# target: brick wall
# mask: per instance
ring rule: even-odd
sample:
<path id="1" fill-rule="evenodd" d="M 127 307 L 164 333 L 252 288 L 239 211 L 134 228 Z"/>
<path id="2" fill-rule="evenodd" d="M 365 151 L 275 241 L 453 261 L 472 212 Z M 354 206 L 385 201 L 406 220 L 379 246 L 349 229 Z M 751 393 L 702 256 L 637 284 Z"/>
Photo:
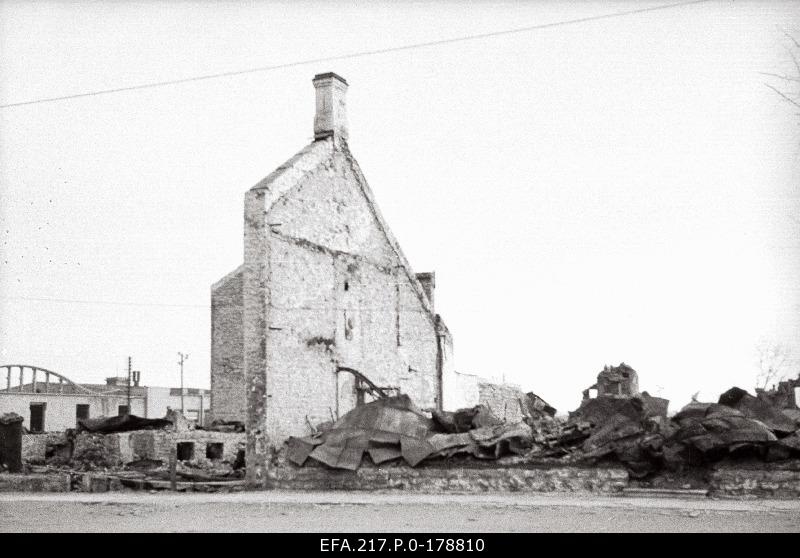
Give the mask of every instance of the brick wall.
<path id="1" fill-rule="evenodd" d="M 243 335 L 242 328 L 243 308 L 242 293 L 243 269 L 241 266 L 212 287 L 211 304 L 211 420 L 239 421 L 244 422 L 246 406 L 243 358 Z"/>

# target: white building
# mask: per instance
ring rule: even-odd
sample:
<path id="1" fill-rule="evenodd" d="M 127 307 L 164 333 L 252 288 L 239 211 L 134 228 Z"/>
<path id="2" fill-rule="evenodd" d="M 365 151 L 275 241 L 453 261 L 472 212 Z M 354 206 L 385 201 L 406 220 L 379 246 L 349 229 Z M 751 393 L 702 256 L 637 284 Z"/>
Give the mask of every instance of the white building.
<path id="1" fill-rule="evenodd" d="M 205 424 L 210 406 L 210 390 L 184 387 L 182 399 L 180 388 L 142 386 L 136 381 L 128 388 L 128 377 L 109 377 L 104 384 L 85 384 L 77 383 L 58 373 L 29 365 L 0 365 L 0 385 L 6 389 L 0 389 L 0 414 L 14 412 L 24 418 L 23 426 L 31 432 L 60 431 L 76 427 L 78 419 L 123 415 L 127 413 L 146 418 L 163 418 L 169 408 L 176 410 L 183 408 L 185 417 L 200 424 Z"/>

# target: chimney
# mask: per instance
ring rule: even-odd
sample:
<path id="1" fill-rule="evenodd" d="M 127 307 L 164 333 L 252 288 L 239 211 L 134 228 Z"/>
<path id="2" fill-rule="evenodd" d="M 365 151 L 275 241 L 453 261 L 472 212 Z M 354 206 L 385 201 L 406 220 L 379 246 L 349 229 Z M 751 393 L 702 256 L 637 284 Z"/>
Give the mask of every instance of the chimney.
<path id="1" fill-rule="evenodd" d="M 432 310 L 434 310 L 435 272 L 424 272 L 415 274 L 417 279 L 421 284 L 425 292 L 430 304 Z"/>
<path id="2" fill-rule="evenodd" d="M 343 139 L 347 139 L 346 103 L 345 98 L 348 85 L 344 78 L 332 72 L 317 74 L 312 81 L 316 91 L 316 111 L 314 121 L 314 139 L 318 140 L 332 136 Z"/>

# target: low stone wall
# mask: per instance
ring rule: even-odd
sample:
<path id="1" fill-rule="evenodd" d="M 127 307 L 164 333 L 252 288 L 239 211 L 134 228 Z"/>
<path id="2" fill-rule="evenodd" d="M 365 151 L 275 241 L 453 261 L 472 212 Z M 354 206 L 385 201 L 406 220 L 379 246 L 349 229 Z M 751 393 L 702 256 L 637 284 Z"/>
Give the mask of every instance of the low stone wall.
<path id="1" fill-rule="evenodd" d="M 170 481 L 144 478 L 134 478 L 105 474 L 86 473 L 73 475 L 72 487 L 73 491 L 96 493 L 101 492 L 115 492 L 128 490 L 137 491 L 141 490 L 154 491 L 172 491 L 172 485 Z M 198 482 L 177 481 L 174 489 L 179 492 L 238 492 L 244 490 L 244 480 L 234 480 L 232 481 Z"/>
<path id="2" fill-rule="evenodd" d="M 477 493 L 482 492 L 579 492 L 612 493 L 620 492 L 628 483 L 628 472 L 623 468 L 556 467 L 536 468 L 528 466 L 464 467 L 429 466 L 413 468 L 406 465 L 379 467 L 363 466 L 356 471 L 331 470 L 322 466 L 310 465 L 298 468 L 290 463 L 283 463 L 268 472 L 268 487 L 275 489 L 316 490 L 398 490 L 430 493 L 453 492 Z"/>
<path id="3" fill-rule="evenodd" d="M 270 468 L 268 488 L 290 490 L 376 490 L 430 493 L 576 492 L 625 495 L 623 491 L 628 486 L 628 473 L 623 469 L 612 468 L 554 467 L 540 468 L 518 467 L 427 467 L 411 468 L 407 466 L 363 467 L 356 471 L 331 470 L 320 466 L 295 467 L 291 464 Z M 109 474 L 70 472 L 20 474 L 0 473 L 0 492 L 103 492 L 107 491 L 169 489 L 169 481 L 143 479 L 131 481 Z M 800 499 L 800 470 L 783 469 L 776 470 L 724 468 L 711 473 L 708 495 L 713 497 L 734 498 L 750 497 L 786 499 Z M 179 491 L 229 491 L 243 489 L 241 481 L 201 483 L 177 482 Z"/>
<path id="4" fill-rule="evenodd" d="M 71 487 L 71 475 L 67 473 L 27 474 L 18 474 L 0 473 L 0 492 L 69 492 Z"/>
<path id="5" fill-rule="evenodd" d="M 763 468 L 747 467 L 748 468 L 726 467 L 719 467 L 711 474 L 709 495 L 720 497 L 731 497 L 754 496 L 766 498 L 795 499 L 800 497 L 800 459 L 778 465 L 772 463 Z"/>

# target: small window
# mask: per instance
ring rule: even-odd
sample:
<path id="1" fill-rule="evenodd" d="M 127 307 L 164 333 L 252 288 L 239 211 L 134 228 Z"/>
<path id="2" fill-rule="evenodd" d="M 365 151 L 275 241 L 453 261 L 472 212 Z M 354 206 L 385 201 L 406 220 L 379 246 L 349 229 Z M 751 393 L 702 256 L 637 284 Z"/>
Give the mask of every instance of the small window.
<path id="1" fill-rule="evenodd" d="M 191 461 L 194 457 L 194 442 L 178 442 L 177 445 L 177 461 Z"/>
<path id="2" fill-rule="evenodd" d="M 206 446 L 206 458 L 212 460 L 219 460 L 223 458 L 223 453 L 224 447 L 223 443 L 208 443 Z"/>
<path id="3" fill-rule="evenodd" d="M 89 404 L 76 404 L 76 426 L 78 421 L 90 418 L 90 408 Z"/>
<path id="4" fill-rule="evenodd" d="M 119 406 L 118 407 L 118 416 L 124 416 L 129 414 L 129 407 L 126 405 L 121 405 Z"/>
<path id="5" fill-rule="evenodd" d="M 345 291 L 349 291 L 349 283 L 350 282 L 346 281 L 344 283 L 344 289 Z"/>
<path id="6" fill-rule="evenodd" d="M 39 433 L 45 431 L 45 415 L 46 403 L 31 403 L 29 408 L 30 410 L 30 417 L 29 428 L 30 432 Z"/>

